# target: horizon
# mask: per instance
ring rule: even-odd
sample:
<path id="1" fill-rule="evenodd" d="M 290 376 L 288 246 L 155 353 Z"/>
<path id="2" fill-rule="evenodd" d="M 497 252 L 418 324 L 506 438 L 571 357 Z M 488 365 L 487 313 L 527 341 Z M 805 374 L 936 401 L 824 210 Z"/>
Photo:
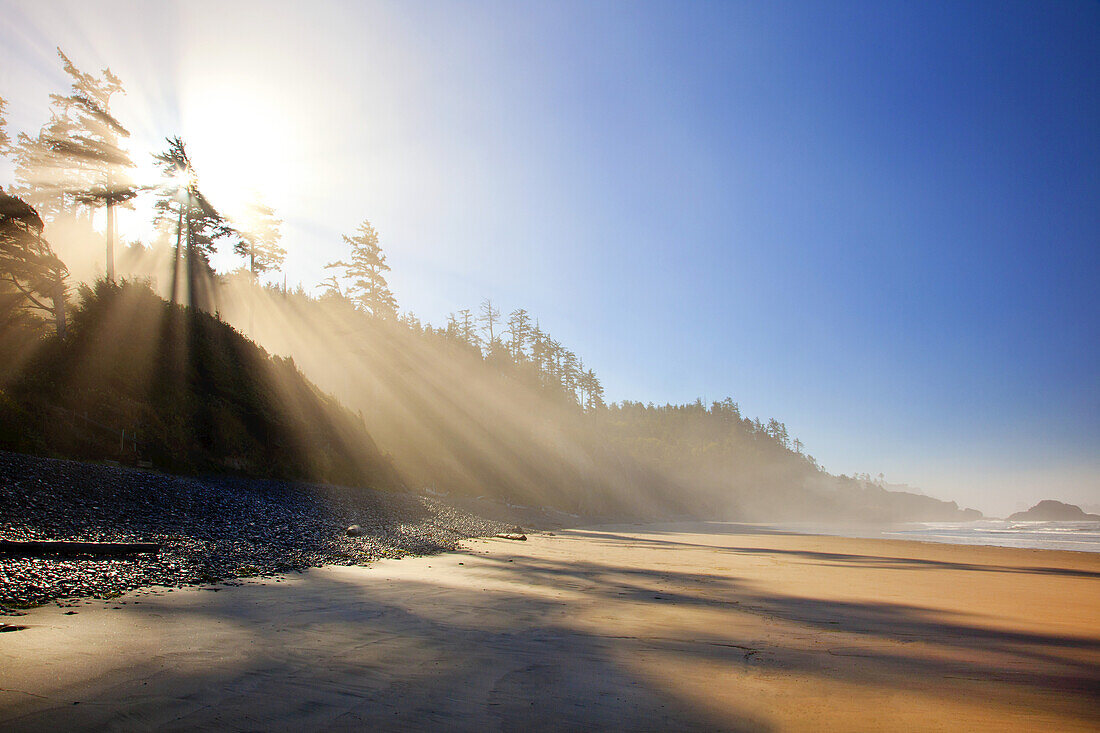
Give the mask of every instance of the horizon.
<path id="1" fill-rule="evenodd" d="M 341 252 L 341 238 L 367 217 L 379 230 L 400 309 L 440 326 L 451 312 L 491 298 L 508 308 L 526 307 L 599 373 L 611 401 L 682 403 L 733 397 L 748 416 L 777 417 L 832 474 L 870 473 L 1000 517 L 1050 498 L 1093 507 L 1100 502 L 1100 296 L 1096 295 L 1100 233 L 1100 7 L 1083 3 L 1034 8 L 1022 3 L 908 7 L 797 3 L 792 6 L 635 6 L 335 3 L 258 14 L 258 4 L 163 6 L 117 4 L 126 14 L 65 3 L 3 2 L 13 22 L 0 32 L 0 85 L 11 133 L 36 131 L 46 119 L 49 94 L 67 87 L 53 47 L 58 46 L 83 70 L 113 69 L 127 87 L 116 113 L 130 129 L 135 161 L 162 149 L 164 136 L 183 136 L 213 202 L 232 210 L 256 187 L 286 221 L 287 280 L 311 291 Z M 143 236 L 141 206 L 123 225 L 123 239 Z M 4 160 L 1 185 L 11 183 L 11 165 Z"/>

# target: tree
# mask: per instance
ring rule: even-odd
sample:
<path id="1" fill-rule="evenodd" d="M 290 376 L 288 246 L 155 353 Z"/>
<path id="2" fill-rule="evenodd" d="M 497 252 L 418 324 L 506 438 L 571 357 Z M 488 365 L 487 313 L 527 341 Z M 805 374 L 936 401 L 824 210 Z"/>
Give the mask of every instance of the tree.
<path id="1" fill-rule="evenodd" d="M 550 358 L 549 339 L 547 335 L 541 330 L 537 321 L 532 331 L 531 338 L 531 351 L 532 359 L 540 376 L 546 375 L 549 369 Z"/>
<path id="2" fill-rule="evenodd" d="M 213 274 L 208 257 L 215 252 L 217 240 L 230 236 L 234 231 L 225 218 L 213 207 L 200 190 L 197 177 L 183 141 L 178 137 L 167 138 L 168 148 L 154 157 L 161 169 L 166 183 L 159 190 L 155 205 L 158 223 L 162 225 L 172 218 L 176 218 L 176 244 L 172 272 L 171 300 L 178 303 L 179 264 L 183 256 L 186 264 L 187 304 L 200 308 L 204 306 L 197 284 L 200 271 L 208 278 Z"/>
<path id="3" fill-rule="evenodd" d="M 73 192 L 90 185 L 86 172 L 54 149 L 53 141 L 65 139 L 73 134 L 75 126 L 64 110 L 58 110 L 55 105 L 51 110 L 50 121 L 43 126 L 35 138 L 21 132 L 14 147 L 15 177 L 20 184 L 12 190 L 31 204 L 44 217 L 52 221 L 63 215 L 79 218 L 84 213 L 90 228 L 91 209 L 78 201 Z"/>
<path id="4" fill-rule="evenodd" d="M 765 429 L 766 434 L 771 437 L 784 447 L 789 447 L 789 435 L 786 425 L 774 418 L 770 418 Z"/>
<path id="5" fill-rule="evenodd" d="M 561 343 L 548 337 L 548 347 L 550 359 L 549 366 L 549 373 L 550 379 L 560 385 L 562 382 L 564 349 Z"/>
<path id="6" fill-rule="evenodd" d="M 490 356 L 492 354 L 497 344 L 497 339 L 494 332 L 495 326 L 500 320 L 500 311 L 493 306 L 491 299 L 486 298 L 479 306 L 479 314 L 478 319 L 482 326 L 483 331 L 487 332 L 489 336 L 487 344 Z"/>
<path id="7" fill-rule="evenodd" d="M 576 394 L 581 367 L 578 359 L 575 353 L 568 349 L 563 349 L 561 361 L 561 385 L 563 389 L 571 398 L 576 399 Z"/>
<path id="8" fill-rule="evenodd" d="M 343 298 L 344 296 L 338 279 L 334 274 L 321 283 L 319 287 L 323 287 L 322 297 L 328 297 Z"/>
<path id="9" fill-rule="evenodd" d="M 27 310 L 44 312 L 54 323 L 59 337 L 65 339 L 66 324 L 65 305 L 67 269 L 63 262 L 56 256 L 42 235 L 44 227 L 43 221 L 31 206 L 19 198 L 6 194 L 0 188 L 0 280 L 6 287 L 0 291 L 0 308 L 6 324 Z"/>
<path id="10" fill-rule="evenodd" d="M 93 209 L 106 206 L 106 274 L 111 280 L 115 278 L 114 249 L 117 237 L 116 208 L 134 198 L 138 191 L 129 174 L 134 164 L 121 143 L 130 133 L 110 112 L 111 97 L 124 92 L 120 79 L 106 68 L 97 76 L 80 71 L 59 48 L 57 52 L 72 83 L 69 95 L 51 94 L 52 108 L 51 119 L 35 139 L 21 134 L 17 176 L 43 199 L 42 204 L 56 214 L 83 206 Z"/>
<path id="11" fill-rule="evenodd" d="M 474 325 L 475 321 L 475 317 L 470 309 L 463 309 L 458 312 L 458 318 L 456 318 L 456 324 L 461 338 L 468 344 L 476 349 L 480 350 L 481 346 L 480 338 L 477 333 Z"/>
<path id="12" fill-rule="evenodd" d="M 520 308 L 510 312 L 508 324 L 509 347 L 513 360 L 517 363 L 526 358 L 526 344 L 531 336 L 531 320 L 527 310 Z"/>
<path id="13" fill-rule="evenodd" d="M 248 260 L 249 272 L 253 279 L 266 272 L 280 269 L 286 257 L 286 250 L 280 246 L 282 220 L 277 217 L 273 209 L 267 205 L 257 196 L 248 204 L 245 217 L 237 228 L 238 239 L 234 246 L 234 252 Z"/>
<path id="14" fill-rule="evenodd" d="M 396 316 L 397 306 L 396 300 L 388 285 L 383 273 L 390 270 L 379 243 L 379 235 L 368 220 L 364 220 L 357 230 L 357 236 L 351 237 L 344 235 L 343 239 L 351 248 L 351 256 L 349 261 L 338 261 L 327 264 L 325 268 L 342 269 L 344 278 L 351 282 L 345 286 L 345 293 L 363 310 L 376 317 L 385 318 L 392 318 Z"/>
<path id="15" fill-rule="evenodd" d="M 604 390 L 601 383 L 592 369 L 582 372 L 579 378 L 579 382 L 581 390 L 584 396 L 583 406 L 586 410 L 591 411 L 605 406 L 603 399 Z"/>
<path id="16" fill-rule="evenodd" d="M 6 125 L 5 110 L 7 103 L 3 97 L 0 97 L 0 155 L 6 154 L 10 146 L 10 138 L 6 131 Z"/>

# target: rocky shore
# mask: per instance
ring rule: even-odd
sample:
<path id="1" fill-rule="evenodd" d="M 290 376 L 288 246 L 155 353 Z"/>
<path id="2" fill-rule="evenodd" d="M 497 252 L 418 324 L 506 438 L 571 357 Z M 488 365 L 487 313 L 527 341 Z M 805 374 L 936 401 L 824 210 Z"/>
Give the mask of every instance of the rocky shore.
<path id="1" fill-rule="evenodd" d="M 288 482 L 219 477 L 189 478 L 124 468 L 0 452 L 0 540 L 65 540 L 158 543 L 160 552 L 119 557 L 74 556 L 0 557 L 0 612 L 71 597 L 108 597 L 134 588 L 153 585 L 174 586 L 277 573 L 330 564 L 358 564 L 378 558 L 428 554 L 456 549 L 461 539 L 510 531 L 512 524 L 484 519 L 439 500 L 414 494 Z M 350 538 L 344 530 L 358 524 L 362 534 Z"/>

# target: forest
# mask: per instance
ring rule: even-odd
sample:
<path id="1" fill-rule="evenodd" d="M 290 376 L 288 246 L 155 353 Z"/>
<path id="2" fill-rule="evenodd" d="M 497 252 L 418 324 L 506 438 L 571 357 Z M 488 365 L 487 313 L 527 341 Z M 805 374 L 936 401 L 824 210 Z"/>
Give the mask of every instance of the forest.
<path id="1" fill-rule="evenodd" d="M 0 193 L 0 448 L 58 456 L 119 461 L 183 473 L 230 473 L 421 490 L 525 506 L 548 506 L 587 517 L 703 516 L 745 520 L 958 519 L 977 514 L 919 494 L 888 491 L 880 477 L 829 475 L 780 420 L 749 418 L 731 398 L 707 404 L 605 403 L 604 387 L 594 370 L 522 306 L 507 308 L 489 298 L 457 309 L 436 326 L 402 310 L 388 283 L 382 236 L 368 218 L 348 224 L 343 258 L 325 265 L 330 276 L 312 290 L 288 289 L 279 275 L 289 246 L 278 213 L 258 196 L 238 219 L 224 215 L 205 193 L 185 140 L 171 134 L 147 162 L 129 149 L 129 129 L 110 110 L 124 83 L 108 69 L 84 72 L 59 50 L 59 60 L 72 85 L 51 95 L 46 120 L 37 133 L 8 133 L 0 98 L 0 152 L 14 165 L 14 179 Z M 117 214 L 140 200 L 153 201 L 148 241 L 118 241 Z M 237 269 L 217 272 L 211 262 L 215 252 L 234 252 Z"/>

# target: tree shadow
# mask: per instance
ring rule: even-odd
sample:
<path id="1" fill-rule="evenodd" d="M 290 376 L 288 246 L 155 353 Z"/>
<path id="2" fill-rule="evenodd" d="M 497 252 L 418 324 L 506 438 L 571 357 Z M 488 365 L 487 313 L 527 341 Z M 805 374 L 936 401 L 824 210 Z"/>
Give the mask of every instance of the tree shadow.
<path id="1" fill-rule="evenodd" d="M 675 549 L 699 549 L 721 553 L 784 556 L 849 567 L 868 567 L 898 569 L 914 569 L 918 568 L 988 572 L 1033 574 L 1100 579 L 1100 572 L 1075 568 L 1043 566 L 1019 566 L 967 563 L 923 558 L 843 553 L 785 548 L 720 546 L 595 530 L 564 530 L 560 533 L 608 544 L 628 543 Z M 707 523 L 707 534 L 765 534 L 795 536 L 805 536 L 800 533 L 781 531 L 749 531 L 711 532 L 711 524 Z M 662 534 L 662 530 L 653 530 L 647 527 L 643 534 Z"/>
<path id="2" fill-rule="evenodd" d="M 698 668 L 858 687 L 867 690 L 908 693 L 934 700 L 970 699 L 1021 715 L 1050 714 L 1089 725 L 1100 693 L 1100 638 L 991 628 L 976 615 L 895 603 L 841 601 L 772 592 L 730 575 L 587 560 L 564 561 L 522 555 L 484 554 L 457 566 L 391 583 L 373 579 L 361 569 L 310 571 L 285 583 L 254 584 L 216 594 L 197 593 L 169 602 L 147 595 L 132 618 L 145 635 L 161 628 L 166 638 L 149 654 L 139 649 L 127 657 L 128 670 L 38 699 L 0 694 L 0 725 L 23 728 L 78 727 L 381 729 L 529 730 L 768 730 L 774 722 L 734 705 L 730 687 L 715 686 L 713 706 L 702 707 L 654 669 Z M 72 701 L 77 694 L 96 703 L 73 711 Z M 705 625 L 680 622 L 697 610 Z M 914 564 L 912 573 L 935 571 L 937 567 Z M 596 614 L 603 622 L 585 622 L 585 614 Z"/>
<path id="3" fill-rule="evenodd" d="M 772 548 L 724 547 L 723 551 L 743 554 L 776 555 L 801 558 L 850 567 L 900 568 L 905 569 L 920 568 L 988 572 L 1050 575 L 1096 579 L 1100 578 L 1100 572 L 1064 567 L 987 565 L 920 558 L 883 556 Z"/>
<path id="4" fill-rule="evenodd" d="M 390 589 L 343 580 L 326 573 L 308 572 L 288 583 L 250 586 L 202 596 L 197 603 L 168 604 L 148 595 L 135 613 L 141 622 L 161 624 L 170 636 L 173 625 L 210 630 L 210 634 L 175 635 L 150 658 L 139 659 L 121 672 L 43 697 L 19 696 L 10 689 L 0 690 L 0 726 L 30 730 L 61 726 L 72 729 L 151 728 L 161 729 L 414 730 L 771 730 L 765 720 L 717 716 L 702 710 L 614 662 L 616 640 L 589 634 L 559 623 L 538 623 L 561 614 L 560 603 L 525 595 L 452 588 L 412 581 Z M 0 688 L 17 687 L 8 680 Z"/>
<path id="5" fill-rule="evenodd" d="M 793 629 L 815 634 L 829 645 L 814 652 L 792 644 L 773 646 L 759 640 L 730 638 L 719 634 L 696 634 L 694 638 L 636 638 L 638 643 L 660 650 L 744 665 L 813 674 L 862 684 L 910 689 L 923 688 L 927 679 L 949 679 L 979 683 L 981 694 L 1011 701 L 1019 692 L 1064 693 L 1067 699 L 1046 701 L 1055 709 L 1067 701 L 1083 710 L 1093 707 L 1100 692 L 1100 638 L 993 628 L 972 615 L 898 603 L 852 602 L 767 592 L 739 580 L 711 574 L 613 565 L 590 561 L 563 562 L 517 557 L 503 560 L 487 558 L 523 575 L 527 584 L 552 588 L 573 589 L 602 599 L 666 605 L 673 609 L 696 607 L 758 616 L 791 624 Z M 837 669 L 837 657 L 856 660 Z M 923 572 L 936 567 L 913 564 L 909 568 Z M 988 690 L 987 682 L 1000 683 L 999 692 Z M 1026 572 L 1027 568 L 1014 568 L 1011 572 Z M 1049 568 L 1037 568 L 1040 575 Z"/>

